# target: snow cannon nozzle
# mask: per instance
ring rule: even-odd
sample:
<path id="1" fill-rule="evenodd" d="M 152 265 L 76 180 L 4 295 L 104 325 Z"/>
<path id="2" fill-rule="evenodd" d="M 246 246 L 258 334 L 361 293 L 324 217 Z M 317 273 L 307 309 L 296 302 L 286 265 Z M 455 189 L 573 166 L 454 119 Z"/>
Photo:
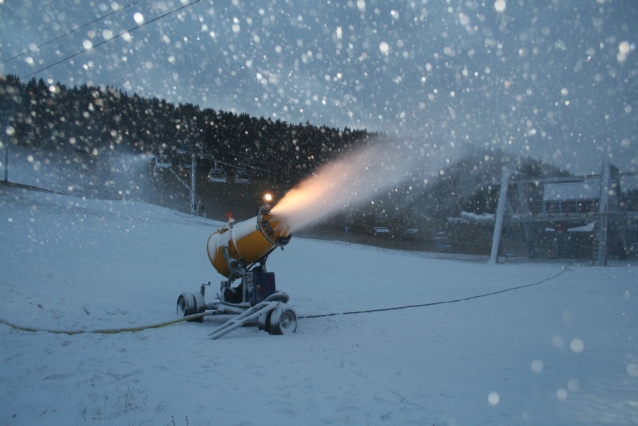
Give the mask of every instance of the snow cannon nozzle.
<path id="1" fill-rule="evenodd" d="M 289 243 L 292 236 L 288 231 L 289 229 L 287 225 L 282 218 L 276 218 L 269 214 L 272 208 L 270 205 L 265 205 L 260 208 L 257 220 L 257 226 L 267 240 L 274 246 L 283 246 Z"/>
<path id="2" fill-rule="evenodd" d="M 272 209 L 272 206 L 266 204 L 262 206 L 261 206 L 259 210 L 259 215 L 265 215 L 269 214 Z"/>

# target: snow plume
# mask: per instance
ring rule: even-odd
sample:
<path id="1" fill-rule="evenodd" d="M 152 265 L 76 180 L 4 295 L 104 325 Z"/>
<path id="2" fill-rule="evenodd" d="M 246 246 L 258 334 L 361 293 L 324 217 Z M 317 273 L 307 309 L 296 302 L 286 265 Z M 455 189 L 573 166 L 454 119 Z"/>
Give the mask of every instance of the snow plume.
<path id="1" fill-rule="evenodd" d="M 378 142 L 371 145 L 361 148 L 333 161 L 322 167 L 287 193 L 272 210 L 271 215 L 284 217 L 291 233 L 312 224 L 328 218 L 339 212 L 362 203 L 376 195 L 397 187 L 408 180 L 423 182 L 422 176 L 437 173 L 446 162 L 443 156 L 438 157 L 432 154 L 441 149 L 436 146 L 425 145 L 420 149 L 407 142 L 395 143 Z"/>
<path id="2" fill-rule="evenodd" d="M 154 156 L 147 154 L 138 154 L 119 152 L 112 152 L 106 151 L 102 154 L 108 165 L 107 183 L 106 185 L 112 193 L 111 197 L 132 200 L 145 200 L 152 188 L 148 175 L 149 163 L 153 160 Z"/>

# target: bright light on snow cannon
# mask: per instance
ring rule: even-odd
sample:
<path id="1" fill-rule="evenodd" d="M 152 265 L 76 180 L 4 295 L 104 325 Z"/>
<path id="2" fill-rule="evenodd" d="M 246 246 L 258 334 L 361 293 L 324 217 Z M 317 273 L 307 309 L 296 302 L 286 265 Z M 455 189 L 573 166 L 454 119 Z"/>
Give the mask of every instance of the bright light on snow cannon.
<path id="1" fill-rule="evenodd" d="M 283 218 L 270 215 L 270 206 L 262 206 L 257 217 L 242 222 L 236 223 L 230 220 L 228 224 L 221 228 L 210 236 L 207 245 L 208 256 L 215 269 L 223 276 L 230 277 L 233 263 L 241 267 L 257 262 L 277 247 L 282 247 L 289 243 L 292 236 L 286 223 Z"/>

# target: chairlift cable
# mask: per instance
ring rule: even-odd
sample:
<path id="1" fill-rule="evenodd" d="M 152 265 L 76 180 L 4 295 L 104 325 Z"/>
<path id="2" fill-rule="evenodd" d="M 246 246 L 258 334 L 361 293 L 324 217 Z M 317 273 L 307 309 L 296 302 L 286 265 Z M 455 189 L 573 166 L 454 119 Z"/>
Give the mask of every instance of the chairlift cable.
<path id="1" fill-rule="evenodd" d="M 229 154 L 234 156 L 241 157 L 248 159 L 250 161 L 257 162 L 265 164 L 270 164 L 267 162 L 263 161 L 254 159 L 248 156 L 247 155 L 230 152 L 229 153 Z"/>
<path id="2" fill-rule="evenodd" d="M 239 163 L 241 165 L 232 164 L 219 160 L 209 160 L 226 166 L 231 167 L 237 170 L 242 169 L 246 170 L 247 168 L 254 171 L 254 170 L 278 176 L 285 177 L 286 175 L 282 173 L 277 172 L 255 166 Z M 257 160 L 253 160 L 249 158 L 248 160 L 261 162 L 261 161 Z M 268 164 L 269 163 L 263 162 L 262 163 Z"/>
<path id="3" fill-rule="evenodd" d="M 142 0 L 136 0 L 136 1 L 118 9 L 106 15 L 96 19 L 75 29 L 68 32 L 46 42 L 41 44 L 36 47 L 38 49 L 67 36 L 71 34 L 95 23 L 108 17 L 136 4 Z M 14 60 L 30 52 L 30 49 L 25 51 L 2 62 L 4 64 Z"/>
<path id="4" fill-rule="evenodd" d="M 201 1 L 202 0 L 196 0 L 183 6 L 166 13 L 155 18 L 138 26 L 126 31 L 125 33 L 121 33 L 109 39 L 103 41 L 93 46 L 89 49 L 86 49 L 69 56 L 59 61 L 40 69 L 32 73 L 20 78 L 20 80 L 24 80 L 37 74 L 53 67 L 76 57 L 90 50 L 92 50 L 106 43 L 121 37 L 126 33 L 131 33 L 134 31 L 174 13 L 191 6 Z"/>

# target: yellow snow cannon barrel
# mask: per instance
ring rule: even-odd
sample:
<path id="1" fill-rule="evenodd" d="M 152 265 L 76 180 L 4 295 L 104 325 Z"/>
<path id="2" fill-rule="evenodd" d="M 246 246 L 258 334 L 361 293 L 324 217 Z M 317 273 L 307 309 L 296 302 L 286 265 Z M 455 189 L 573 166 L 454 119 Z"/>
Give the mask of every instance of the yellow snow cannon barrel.
<path id="1" fill-rule="evenodd" d="M 209 237 L 207 245 L 207 251 L 209 259 L 216 270 L 225 277 L 230 277 L 231 273 L 229 262 L 238 261 L 242 258 L 243 265 L 248 265 L 259 260 L 277 246 L 283 247 L 289 242 L 292 236 L 289 232 L 289 228 L 283 218 L 270 216 L 270 206 L 262 206 L 257 217 L 237 223 L 231 218 L 228 224 L 218 230 Z M 226 247 L 229 259 L 224 258 L 224 248 Z"/>

